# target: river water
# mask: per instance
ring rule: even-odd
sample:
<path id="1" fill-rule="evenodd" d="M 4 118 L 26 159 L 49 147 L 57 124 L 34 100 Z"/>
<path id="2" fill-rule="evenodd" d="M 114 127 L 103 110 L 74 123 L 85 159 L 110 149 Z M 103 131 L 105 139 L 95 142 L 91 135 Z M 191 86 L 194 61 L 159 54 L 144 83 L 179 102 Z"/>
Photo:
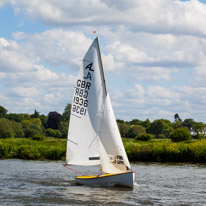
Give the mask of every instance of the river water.
<path id="1" fill-rule="evenodd" d="M 11 160 L 0 160 L 0 205 L 6 206 L 11 205 L 19 206 L 23 205 L 28 206 L 33 205 L 37 205 L 41 206 L 46 205 L 127 205 L 177 205 L 181 206 L 192 205 L 196 206 L 201 205 L 206 205 L 206 165 L 178 164 L 156 164 L 152 163 L 148 164 L 144 163 L 133 163 L 132 167 L 136 172 L 136 176 L 134 189 L 132 190 L 124 188 L 77 186 L 74 181 L 75 174 L 74 172 L 63 167 L 63 161 L 33 161 Z M 85 173 L 92 172 L 97 169 L 96 167 L 83 169 Z M 76 169 L 80 168 L 72 168 Z"/>

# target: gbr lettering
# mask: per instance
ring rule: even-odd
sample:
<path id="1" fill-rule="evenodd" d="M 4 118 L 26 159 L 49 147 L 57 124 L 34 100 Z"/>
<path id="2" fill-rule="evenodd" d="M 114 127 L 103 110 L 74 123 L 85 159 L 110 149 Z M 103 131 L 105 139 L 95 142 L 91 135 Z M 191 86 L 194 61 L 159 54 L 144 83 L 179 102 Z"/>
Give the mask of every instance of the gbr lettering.
<path id="1" fill-rule="evenodd" d="M 87 99 L 89 95 L 89 91 L 90 91 L 92 86 L 92 82 L 91 82 L 93 77 L 92 76 L 94 71 L 92 67 L 93 63 L 90 63 L 84 68 L 86 72 L 85 73 L 85 77 L 84 75 L 83 79 L 79 79 L 77 80 L 74 92 L 74 96 L 72 105 L 72 109 L 73 113 L 75 113 L 84 116 L 87 114 L 87 108 L 89 103 L 88 99 Z"/>

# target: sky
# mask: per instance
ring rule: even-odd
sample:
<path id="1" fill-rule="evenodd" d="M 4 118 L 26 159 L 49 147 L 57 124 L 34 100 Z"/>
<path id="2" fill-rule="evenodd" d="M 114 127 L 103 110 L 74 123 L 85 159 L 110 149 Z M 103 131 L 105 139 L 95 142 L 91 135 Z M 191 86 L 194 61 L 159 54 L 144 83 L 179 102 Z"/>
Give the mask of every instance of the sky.
<path id="1" fill-rule="evenodd" d="M 9 113 L 34 113 L 35 109 L 42 114 L 46 115 L 51 111 L 63 112 L 66 105 L 72 101 L 74 83 L 84 56 L 94 38 L 98 35 L 101 49 L 107 85 L 116 118 L 128 121 L 135 119 L 144 120 L 148 118 L 152 121 L 163 118 L 174 122 L 174 116 L 177 112 L 182 120 L 189 118 L 206 123 L 206 0 L 117 0 L 31 0 L 0 0 L 0 105 L 6 108 Z M 93 34 L 94 30 L 98 34 Z"/>

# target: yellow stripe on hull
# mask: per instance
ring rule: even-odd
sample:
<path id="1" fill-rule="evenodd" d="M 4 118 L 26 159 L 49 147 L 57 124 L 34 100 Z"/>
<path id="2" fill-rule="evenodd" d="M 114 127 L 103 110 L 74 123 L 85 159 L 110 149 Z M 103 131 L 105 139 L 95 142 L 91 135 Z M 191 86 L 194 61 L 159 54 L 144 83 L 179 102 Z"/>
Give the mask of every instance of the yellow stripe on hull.
<path id="1" fill-rule="evenodd" d="M 97 175 L 79 176 L 75 178 L 77 183 L 85 185 L 109 185 L 113 184 L 118 185 L 130 187 L 133 187 L 134 177 L 134 173 L 135 172 L 131 171 L 129 172 L 114 174 L 111 173 L 102 175 Z"/>
<path id="2" fill-rule="evenodd" d="M 112 174 L 108 173 L 110 174 L 99 175 L 93 176 L 92 175 L 88 176 L 79 176 L 75 178 L 83 179 L 87 179 L 96 178 L 100 178 L 114 175 L 120 175 L 118 174 L 114 174 L 110 173 Z M 122 174 L 122 173 L 121 172 L 121 174 Z"/>

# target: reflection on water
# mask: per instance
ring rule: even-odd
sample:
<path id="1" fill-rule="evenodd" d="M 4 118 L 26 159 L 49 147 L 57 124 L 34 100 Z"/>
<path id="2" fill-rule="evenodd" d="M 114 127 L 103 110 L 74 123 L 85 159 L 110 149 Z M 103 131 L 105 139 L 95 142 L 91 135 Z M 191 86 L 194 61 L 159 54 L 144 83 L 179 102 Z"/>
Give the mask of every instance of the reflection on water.
<path id="1" fill-rule="evenodd" d="M 162 164 L 148 164 L 140 163 L 132 164 L 133 169 L 136 171 L 136 176 L 134 189 L 132 190 L 126 188 L 78 186 L 74 181 L 75 173 L 62 167 L 63 162 L 32 161 L 12 160 L 0 160 L 0 205 L 195 205 L 193 206 L 206 204 L 206 174 L 206 165 L 200 165 L 178 164 L 174 165 Z M 84 167 L 84 173 L 93 173 L 98 172 L 98 167 L 92 167 L 92 168 Z M 76 169 L 80 171 L 80 168 L 74 168 Z"/>

